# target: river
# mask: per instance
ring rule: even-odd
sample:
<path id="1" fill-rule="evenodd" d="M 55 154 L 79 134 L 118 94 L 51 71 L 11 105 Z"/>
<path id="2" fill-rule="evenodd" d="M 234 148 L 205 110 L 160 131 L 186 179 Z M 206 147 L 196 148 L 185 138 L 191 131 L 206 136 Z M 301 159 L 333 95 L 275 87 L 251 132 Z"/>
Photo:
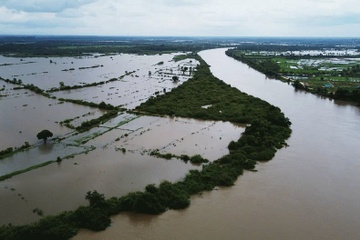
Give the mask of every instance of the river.
<path id="1" fill-rule="evenodd" d="M 105 231 L 98 233 L 83 230 L 73 239 L 275 239 L 360 239 L 360 173 L 360 111 L 359 107 L 319 97 L 305 92 L 295 91 L 293 87 L 279 81 L 268 79 L 262 74 L 225 55 L 225 49 L 216 49 L 200 52 L 201 57 L 211 66 L 211 70 L 215 76 L 249 94 L 253 95 L 281 108 L 285 114 L 292 122 L 292 136 L 288 141 L 289 147 L 280 150 L 272 161 L 258 164 L 258 173 L 247 172 L 237 180 L 235 186 L 204 193 L 199 196 L 194 196 L 190 207 L 182 211 L 169 211 L 158 216 L 150 216 L 138 214 L 121 214 L 112 218 L 112 226 Z"/>

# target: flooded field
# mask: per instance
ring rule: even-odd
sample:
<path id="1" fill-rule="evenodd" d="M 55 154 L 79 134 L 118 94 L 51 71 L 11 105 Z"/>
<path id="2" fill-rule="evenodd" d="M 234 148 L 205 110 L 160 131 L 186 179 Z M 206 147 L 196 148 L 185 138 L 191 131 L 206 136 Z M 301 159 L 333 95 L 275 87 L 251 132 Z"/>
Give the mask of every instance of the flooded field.
<path id="1" fill-rule="evenodd" d="M 16 78 L 27 84 L 33 84 L 43 89 L 49 89 L 53 87 L 59 87 L 59 83 L 62 82 L 66 85 L 72 85 L 104 81 L 121 76 L 128 72 L 138 71 L 147 73 L 155 68 L 160 61 L 165 64 L 173 59 L 174 54 L 154 55 L 138 55 L 118 54 L 120 55 L 101 56 L 65 57 L 37 58 L 24 58 L 0 57 L 0 61 L 1 77 L 8 79 Z"/>
<path id="2" fill-rule="evenodd" d="M 195 60 L 188 59 L 177 62 L 172 61 L 174 54 L 147 56 L 125 55 L 93 56 L 78 58 L 27 58 L 23 59 L 0 57 L 1 78 L 21 80 L 22 84 L 33 84 L 45 90 L 59 87 L 61 81 L 63 85 L 72 86 L 78 84 L 96 83 L 113 78 L 117 79 L 95 86 L 77 89 L 52 92 L 50 98 L 37 94 L 18 85 L 1 81 L 2 85 L 0 93 L 0 151 L 9 147 L 18 147 L 28 141 L 33 147 L 0 160 L 0 177 L 8 174 L 50 161 L 54 163 L 12 177 L 0 182 L 0 199 L 2 203 L 0 207 L 0 224 L 24 224 L 39 220 L 39 209 L 43 215 L 56 214 L 66 210 L 72 210 L 87 203 L 85 199 L 86 192 L 94 190 L 104 193 L 106 197 L 121 196 L 133 191 L 142 191 L 147 184 L 159 184 L 162 180 L 177 181 L 181 179 L 192 169 L 199 169 L 202 165 L 193 165 L 174 158 L 168 160 L 151 156 L 150 153 L 155 150 L 164 153 L 194 155 L 199 154 L 212 161 L 228 153 L 227 147 L 230 141 L 239 139 L 245 127 L 226 122 L 200 121 L 191 119 L 139 116 L 120 111 L 117 116 L 85 132 L 79 133 L 61 123 L 67 120 L 74 127 L 79 126 L 82 122 L 97 118 L 107 112 L 99 109 L 61 101 L 59 98 L 83 100 L 96 103 L 104 102 L 132 109 L 152 96 L 163 94 L 189 79 L 197 64 Z M 43 129 L 49 129 L 55 134 L 46 144 L 36 138 L 36 134 Z M 178 78 L 175 82 L 173 76 Z"/>
<path id="3" fill-rule="evenodd" d="M 5 162 L 0 162 L 2 171 L 16 163 L 21 164 L 35 159 L 39 161 L 44 158 L 53 158 L 53 155 L 64 153 L 68 154 L 81 148 L 96 146 L 93 150 L 85 154 L 76 155 L 72 158 L 56 163 L 19 175 L 7 180 L 0 182 L 0 198 L 3 203 L 0 207 L 0 215 L 8 217 L 0 219 L 0 224 L 5 224 L 11 222 L 15 224 L 22 224 L 31 222 L 39 218 L 32 210 L 39 207 L 45 214 L 55 214 L 65 210 L 73 210 L 79 206 L 86 204 L 85 195 L 87 191 L 94 190 L 104 193 L 107 197 L 114 196 L 121 196 L 132 191 L 142 191 L 147 184 L 153 183 L 158 184 L 163 180 L 176 181 L 184 177 L 190 169 L 197 169 L 201 167 L 175 159 L 167 160 L 150 156 L 149 152 L 155 149 L 160 149 L 168 153 L 192 155 L 206 153 L 203 155 L 211 160 L 217 157 L 227 154 L 227 146 L 230 141 L 238 139 L 243 131 L 243 127 L 224 122 L 199 121 L 179 118 L 140 117 L 89 141 L 81 147 L 68 147 L 61 149 L 62 144 L 56 144 L 46 153 L 42 153 L 37 149 L 33 150 L 33 156 L 29 159 L 31 152 L 16 155 Z M 75 139 L 69 138 L 63 142 L 69 142 Z M 160 141 L 153 141 L 154 137 Z M 122 148 L 127 149 L 123 153 Z M 9 213 L 9 209 L 15 210 Z"/>
<path id="4" fill-rule="evenodd" d="M 55 137 L 64 135 L 74 131 L 59 124 L 62 121 L 69 119 L 73 119 L 72 124 L 77 127 L 81 122 L 101 116 L 104 112 L 96 108 L 87 107 L 59 101 L 55 99 L 46 98 L 31 91 L 26 89 L 22 89 L 14 90 L 16 85 L 4 82 L 0 82 L 0 85 L 5 86 L 3 91 L 0 92 L 3 96 L 0 96 L 0 132 L 0 151 L 9 147 L 19 147 L 25 143 L 23 142 L 28 142 L 31 144 L 41 144 L 36 137 L 37 133 L 44 129 L 48 129 L 54 133 Z"/>
<path id="5" fill-rule="evenodd" d="M 281 82 L 267 78 L 262 74 L 225 55 L 225 49 L 214 49 L 199 53 L 210 66 L 213 74 L 233 86 L 247 93 L 261 98 L 281 108 L 292 122 L 292 135 L 288 142 L 290 146 L 280 150 L 270 162 L 257 164 L 258 173 L 244 173 L 232 188 L 222 188 L 193 197 L 190 207 L 181 211 L 168 211 L 158 216 L 138 214 L 120 214 L 112 218 L 112 226 L 105 231 L 96 233 L 83 229 L 73 240 L 118 239 L 257 239 L 271 240 L 286 239 L 306 240 L 311 239 L 359 239 L 360 223 L 358 219 L 360 212 L 359 196 L 360 190 L 358 182 L 360 163 L 359 138 L 360 114 L 359 107 L 344 103 L 323 98 L 301 91 L 296 91 L 290 86 Z"/>
<path id="6" fill-rule="evenodd" d="M 19 81 L 24 84 L 33 84 L 44 90 L 48 90 L 62 87 L 81 86 L 97 83 L 103 83 L 96 86 L 58 92 L 52 94 L 59 98 L 79 99 L 91 102 L 99 103 L 102 101 L 117 106 L 125 106 L 128 108 L 132 108 L 147 100 L 151 96 L 169 91 L 180 84 L 191 76 L 191 72 L 197 65 L 197 61 L 189 59 L 176 62 L 172 60 L 175 54 L 152 55 L 138 55 L 118 54 L 120 55 L 102 56 L 89 56 L 77 58 L 73 57 L 49 58 L 21 58 L 0 57 L 0 69 L 2 78 Z M 171 78 L 177 75 L 178 81 L 174 82 Z"/>
<path id="7" fill-rule="evenodd" d="M 0 57 L 0 69 L 1 77 L 5 79 L 11 79 L 15 78 L 23 84 L 34 84 L 42 89 L 59 88 L 60 81 L 66 86 L 71 86 L 75 84 L 97 83 L 110 78 L 117 78 L 116 81 L 101 85 L 73 90 L 68 90 L 52 93 L 52 97 L 81 100 L 97 103 L 105 102 L 112 105 L 133 108 L 146 101 L 149 97 L 169 91 L 191 77 L 190 69 L 195 68 L 197 63 L 190 59 L 177 62 L 171 60 L 176 54 L 142 56 L 121 54 L 112 56 L 91 56 L 79 58 L 18 58 Z M 18 85 L 0 81 L 0 128 L 1 132 L 0 139 L 0 151 L 9 147 L 20 147 L 26 142 L 33 144 L 38 143 L 36 134 L 44 129 L 49 129 L 55 136 L 62 136 L 72 131 L 72 130 L 59 124 L 66 120 L 71 120 L 70 124 L 77 128 L 82 122 L 101 116 L 104 112 L 97 109 L 64 102 L 42 96 L 35 93 Z M 71 65 L 77 70 L 67 71 L 62 71 L 65 67 Z M 178 76 L 178 81 L 174 82 L 171 77 Z M 101 67 L 91 68 L 81 68 L 85 66 L 96 66 Z M 123 74 L 135 71 L 127 76 Z M 189 71 L 183 71 L 184 66 Z M 120 78 L 120 74 L 125 76 Z"/>

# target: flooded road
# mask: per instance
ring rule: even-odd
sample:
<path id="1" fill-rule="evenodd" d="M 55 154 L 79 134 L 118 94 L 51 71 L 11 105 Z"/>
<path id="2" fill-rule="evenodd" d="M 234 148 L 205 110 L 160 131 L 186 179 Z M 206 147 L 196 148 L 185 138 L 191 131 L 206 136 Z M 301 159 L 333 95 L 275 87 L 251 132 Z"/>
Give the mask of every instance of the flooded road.
<path id="1" fill-rule="evenodd" d="M 188 209 L 181 211 L 169 211 L 158 216 L 152 216 L 132 214 L 123 214 L 113 217 L 113 225 L 104 232 L 94 233 L 83 229 L 74 239 L 216 239 L 348 239 L 360 239 L 360 184 L 360 147 L 360 112 L 358 107 L 322 98 L 303 92 L 295 91 L 293 87 L 279 81 L 267 79 L 264 75 L 225 55 L 225 49 L 202 51 L 200 54 L 210 66 L 214 75 L 242 91 L 253 95 L 281 108 L 292 123 L 292 136 L 288 141 L 289 147 L 279 151 L 271 162 L 258 164 L 258 173 L 246 173 L 238 179 L 235 186 L 194 196 Z"/>

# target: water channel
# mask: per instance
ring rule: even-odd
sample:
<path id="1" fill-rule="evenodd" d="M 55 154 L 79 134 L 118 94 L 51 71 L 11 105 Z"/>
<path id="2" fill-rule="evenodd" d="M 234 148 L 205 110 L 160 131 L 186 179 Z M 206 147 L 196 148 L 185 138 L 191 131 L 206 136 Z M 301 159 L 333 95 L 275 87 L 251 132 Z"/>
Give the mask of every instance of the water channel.
<path id="1" fill-rule="evenodd" d="M 242 91 L 263 99 L 281 108 L 292 123 L 292 135 L 288 142 L 290 146 L 279 151 L 271 162 L 258 164 L 258 173 L 247 172 L 230 188 L 223 188 L 192 197 L 191 207 L 182 211 L 169 211 L 158 216 L 152 216 L 137 214 L 121 214 L 112 218 L 112 226 L 105 231 L 97 234 L 83 229 L 75 239 L 274 239 L 360 239 L 360 184 L 360 136 L 360 108 L 352 105 L 318 97 L 308 93 L 296 91 L 285 83 L 270 79 L 241 63 L 226 56 L 224 48 L 200 52 L 203 59 L 209 64 L 214 75 Z"/>

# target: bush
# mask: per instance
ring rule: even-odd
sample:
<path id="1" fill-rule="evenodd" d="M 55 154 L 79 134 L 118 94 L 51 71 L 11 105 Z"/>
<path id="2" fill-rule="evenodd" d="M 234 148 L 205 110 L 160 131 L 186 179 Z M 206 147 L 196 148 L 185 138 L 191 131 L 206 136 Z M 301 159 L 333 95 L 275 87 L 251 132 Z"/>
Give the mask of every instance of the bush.
<path id="1" fill-rule="evenodd" d="M 190 203 L 189 197 L 190 197 L 188 193 L 175 185 L 167 181 L 165 181 L 160 184 L 159 189 L 159 198 L 161 203 L 168 208 L 173 209 L 179 209 L 186 208 Z"/>
<path id="2" fill-rule="evenodd" d="M 120 198 L 120 206 L 121 204 L 123 210 L 125 211 L 129 211 L 143 213 L 154 214 L 158 214 L 163 212 L 167 209 L 162 205 L 157 197 L 153 194 L 149 192 L 134 192 Z"/>
<path id="3" fill-rule="evenodd" d="M 0 151 L 0 158 L 9 154 L 13 152 L 13 148 L 11 147 L 8 148 L 4 150 Z"/>
<path id="4" fill-rule="evenodd" d="M 208 160 L 202 157 L 202 156 L 198 154 L 196 155 L 195 155 L 190 158 L 190 162 L 194 164 L 199 164 L 208 162 Z"/>
<path id="5" fill-rule="evenodd" d="M 191 158 L 187 155 L 181 155 L 180 158 L 182 160 L 185 162 L 188 162 L 190 159 Z"/>
<path id="6" fill-rule="evenodd" d="M 74 213 L 73 219 L 78 224 L 76 225 L 80 228 L 86 228 L 94 231 L 98 231 L 105 230 L 111 223 L 111 221 L 107 213 L 104 209 L 99 208 L 85 207 L 79 207 Z"/>
<path id="7" fill-rule="evenodd" d="M 254 152 L 250 154 L 249 153 L 249 158 L 250 158 L 257 161 L 266 161 L 271 160 L 274 156 L 276 152 L 276 149 L 272 148 L 268 148 L 258 152 Z"/>

